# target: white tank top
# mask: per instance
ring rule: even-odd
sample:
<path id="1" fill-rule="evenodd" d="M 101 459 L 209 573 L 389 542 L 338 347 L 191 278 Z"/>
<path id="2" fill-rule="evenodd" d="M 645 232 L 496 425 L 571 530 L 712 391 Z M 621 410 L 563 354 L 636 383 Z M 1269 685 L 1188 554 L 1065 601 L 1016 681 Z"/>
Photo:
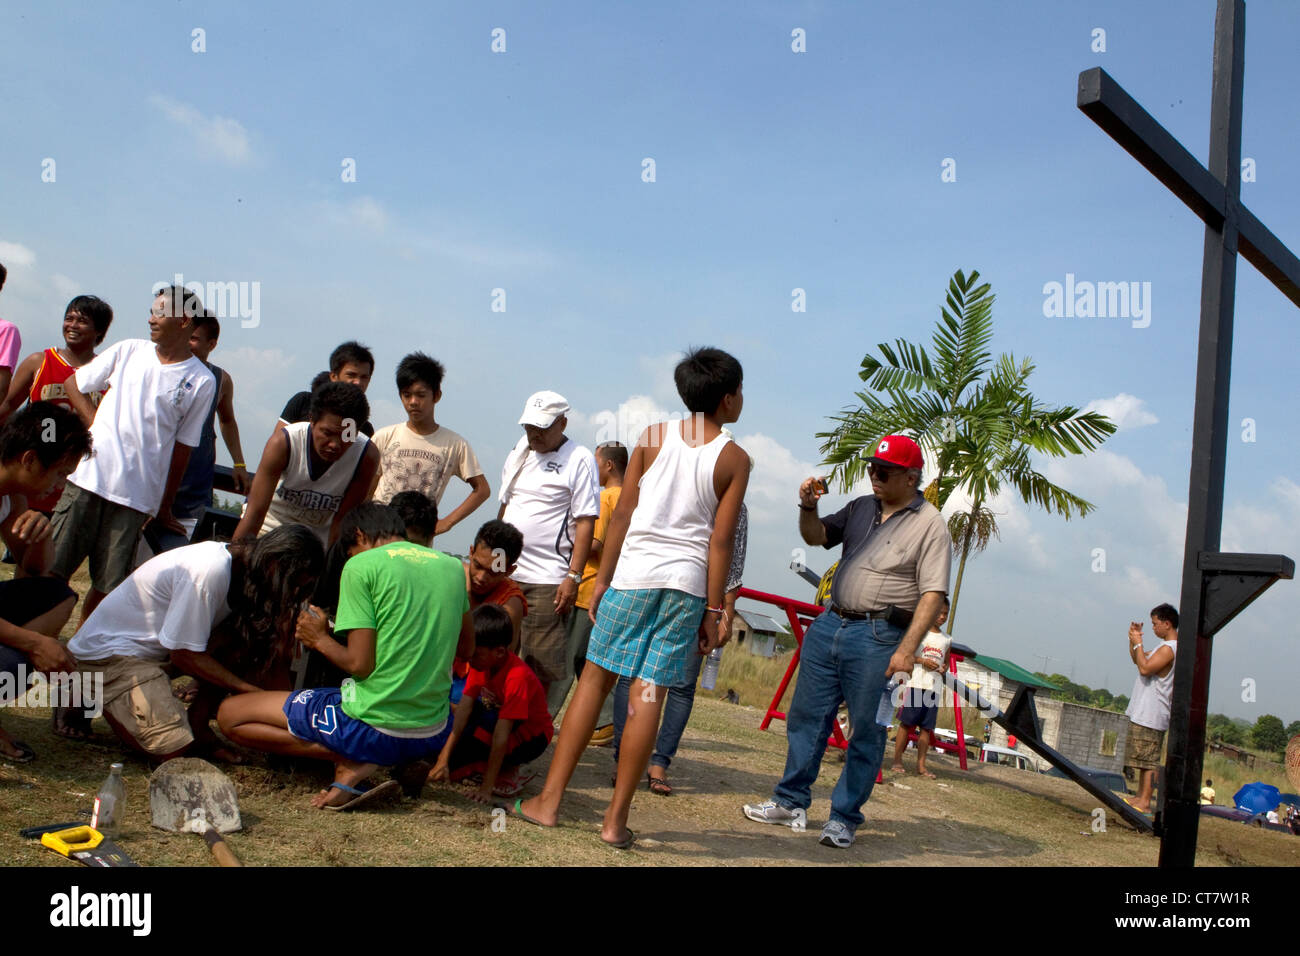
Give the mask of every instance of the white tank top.
<path id="1" fill-rule="evenodd" d="M 707 599 L 708 550 L 718 503 L 714 487 L 714 467 L 730 437 L 725 434 L 700 447 L 691 447 L 681 438 L 680 423 L 669 422 L 664 429 L 664 444 L 646 473 L 640 478 L 638 499 L 621 551 L 612 586 L 624 590 L 662 588 L 677 590 Z"/>
<path id="2" fill-rule="evenodd" d="M 301 524 L 309 526 L 327 546 L 330 527 L 345 494 L 361 462 L 368 440 L 363 434 L 358 433 L 356 440 L 347 448 L 341 458 L 330 465 L 320 477 L 313 481 L 308 473 L 310 431 L 309 421 L 287 425 L 284 430 L 289 442 L 289 461 L 277 486 L 261 530 L 262 534 L 282 525 Z"/>
<path id="3" fill-rule="evenodd" d="M 1168 728 L 1170 717 L 1170 708 L 1174 677 L 1174 668 L 1171 663 L 1168 673 L 1164 677 L 1138 675 L 1135 683 L 1126 715 L 1135 724 L 1152 729 L 1162 731 Z M 1177 640 L 1162 642 L 1162 646 L 1168 646 L 1176 657 Z"/>

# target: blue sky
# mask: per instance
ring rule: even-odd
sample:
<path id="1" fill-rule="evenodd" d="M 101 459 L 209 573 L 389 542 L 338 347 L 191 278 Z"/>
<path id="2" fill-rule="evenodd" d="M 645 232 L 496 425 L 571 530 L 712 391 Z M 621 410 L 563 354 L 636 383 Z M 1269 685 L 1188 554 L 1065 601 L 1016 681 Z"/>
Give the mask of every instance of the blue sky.
<path id="1" fill-rule="evenodd" d="M 1134 678 L 1124 648 L 1126 623 L 1179 593 L 1203 231 L 1194 216 L 1074 107 L 1078 71 L 1101 65 L 1201 160 L 1206 159 L 1214 2 L 1190 0 L 1170 12 L 1116 3 L 1041 4 L 943 1 L 918 4 L 378 4 L 6 4 L 0 28 L 0 91 L 6 104 L 0 162 L 0 260 L 11 268 L 0 315 L 20 325 L 27 351 L 55 343 L 63 305 L 74 293 L 95 292 L 117 310 L 110 341 L 144 335 L 150 287 L 160 280 L 259 282 L 262 313 L 254 329 L 229 320 L 213 359 L 233 372 L 245 450 L 254 461 L 284 400 L 319 371 L 336 342 L 356 336 L 374 347 L 379 367 L 370 394 L 377 424 L 403 420 L 390 377 L 399 357 L 420 347 L 449 367 L 438 418 L 474 444 L 495 492 L 525 395 L 554 387 L 575 405 L 571 434 L 591 443 L 603 411 L 677 409 L 670 367 L 688 344 L 716 344 L 746 365 L 746 408 L 736 434 L 755 458 L 749 585 L 806 598 L 810 592 L 789 571 L 798 480 L 819 469 L 816 433 L 854 394 L 860 357 L 881 341 L 928 339 L 952 271 L 978 269 L 997 292 L 995 348 L 1035 359 L 1034 393 L 1049 404 L 1103 403 L 1123 429 L 1089 459 L 1051 464 L 1050 475 L 1098 505 L 1095 516 L 1066 523 L 1008 499 L 998 503 L 1004 537 L 968 567 L 956 623 L 960 638 L 985 652 L 1127 694 Z M 1300 462 L 1290 363 L 1298 337 L 1296 309 L 1243 261 L 1239 270 L 1231 420 L 1254 419 L 1257 440 L 1230 445 L 1224 549 L 1300 554 Z M 1294 47 L 1300 8 L 1281 0 L 1248 3 L 1244 151 L 1257 165 L 1242 199 L 1283 240 L 1300 249 Z M 1217 640 L 1210 708 L 1251 719 L 1265 711 L 1296 720 L 1298 587 L 1279 583 Z M 1044 318 L 1044 284 L 1077 280 L 1152 283 L 1149 328 L 1122 318 Z M 441 544 L 462 551 L 487 505 Z M 792 289 L 805 289 L 807 312 L 791 312 Z M 492 289 L 506 290 L 506 312 L 491 312 Z M 1096 547 L 1107 549 L 1107 572 L 1091 571 Z M 806 31 L 806 53 L 791 52 L 793 29 Z M 493 29 L 505 30 L 506 52 L 491 52 Z M 1106 30 L 1106 52 L 1092 52 L 1094 28 Z M 344 159 L 356 160 L 356 182 L 341 181 Z M 655 182 L 641 180 L 644 158 L 655 159 Z M 207 52 L 193 53 L 193 29 L 202 28 Z M 43 160 L 55 160 L 55 182 L 42 182 Z M 946 158 L 955 161 L 956 181 L 940 181 Z M 1255 680 L 1255 700 L 1243 700 L 1242 680 Z"/>

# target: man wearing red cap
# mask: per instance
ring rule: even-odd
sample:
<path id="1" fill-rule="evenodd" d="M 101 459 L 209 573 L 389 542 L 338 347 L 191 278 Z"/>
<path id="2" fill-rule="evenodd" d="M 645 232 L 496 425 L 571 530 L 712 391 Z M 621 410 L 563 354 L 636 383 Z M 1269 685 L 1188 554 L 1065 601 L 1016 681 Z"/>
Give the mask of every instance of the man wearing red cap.
<path id="1" fill-rule="evenodd" d="M 875 712 L 890 674 L 912 672 L 917 647 L 940 612 L 949 581 L 951 548 L 948 530 L 938 510 L 919 491 L 923 461 L 919 446 L 905 435 L 882 437 L 868 461 L 873 494 L 856 498 L 833 516 L 818 517 L 816 500 L 824 493 L 820 479 L 809 477 L 800 486 L 800 533 L 807 545 L 844 546 L 831 593 L 831 606 L 810 625 L 802 644 L 800 672 L 787 722 L 788 755 L 784 775 L 769 801 L 743 807 L 750 820 L 802 828 L 838 704 L 846 701 L 853 730 L 844 768 L 832 795 L 830 819 L 822 830 L 821 844 L 841 848 L 850 847 L 883 759 L 886 729 L 875 722 Z"/>

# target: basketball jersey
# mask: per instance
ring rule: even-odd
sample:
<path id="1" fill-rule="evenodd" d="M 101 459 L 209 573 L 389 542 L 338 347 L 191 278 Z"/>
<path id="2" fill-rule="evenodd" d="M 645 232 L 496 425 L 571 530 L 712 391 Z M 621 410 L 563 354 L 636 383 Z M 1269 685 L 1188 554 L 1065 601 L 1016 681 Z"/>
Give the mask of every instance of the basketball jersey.
<path id="1" fill-rule="evenodd" d="M 42 362 L 33 380 L 28 397 L 30 402 L 49 401 L 71 410 L 71 405 L 67 398 L 66 380 L 76 373 L 76 368 L 65 361 L 56 348 L 47 348 L 43 353 Z M 30 508 L 47 514 L 52 513 L 61 496 L 64 487 L 60 486 L 46 496 L 32 499 L 29 504 Z M 105 390 L 91 392 L 86 395 L 93 407 L 98 407 Z"/>
<path id="2" fill-rule="evenodd" d="M 327 545 L 332 522 L 338 512 L 344 496 L 360 465 L 369 440 L 360 433 L 339 459 L 328 466 L 322 475 L 313 480 L 309 473 L 310 422 L 301 422 L 287 425 L 283 431 L 289 443 L 289 460 L 274 493 L 261 530 L 263 534 L 283 524 L 305 524 Z"/>

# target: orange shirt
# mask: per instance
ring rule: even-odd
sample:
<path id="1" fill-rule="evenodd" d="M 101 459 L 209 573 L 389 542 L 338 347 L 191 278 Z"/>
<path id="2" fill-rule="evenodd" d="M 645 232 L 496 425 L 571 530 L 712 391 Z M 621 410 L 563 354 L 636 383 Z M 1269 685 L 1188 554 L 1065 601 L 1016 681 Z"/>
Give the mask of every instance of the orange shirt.
<path id="1" fill-rule="evenodd" d="M 617 505 L 622 490 L 621 486 L 602 489 L 600 496 L 600 512 L 593 531 L 593 541 L 598 540 L 603 542 L 613 513 Z M 585 609 L 590 607 L 591 600 L 594 595 L 595 579 L 601 563 L 599 557 L 589 557 L 583 569 L 583 579 L 579 586 L 575 602 L 576 607 Z"/>

